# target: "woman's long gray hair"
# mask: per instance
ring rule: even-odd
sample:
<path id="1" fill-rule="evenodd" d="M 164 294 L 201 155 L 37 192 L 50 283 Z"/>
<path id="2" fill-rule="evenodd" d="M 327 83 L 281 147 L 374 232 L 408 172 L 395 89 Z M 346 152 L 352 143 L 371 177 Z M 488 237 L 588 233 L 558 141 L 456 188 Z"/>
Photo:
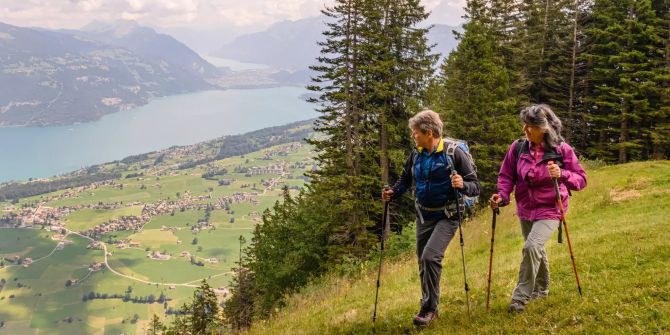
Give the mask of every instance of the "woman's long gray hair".
<path id="1" fill-rule="evenodd" d="M 559 119 L 548 105 L 544 104 L 537 104 L 523 109 L 520 113 L 520 118 L 523 123 L 540 128 L 545 134 L 544 139 L 545 145 L 552 148 L 558 146 L 564 139 L 561 134 L 563 128 L 561 120 Z"/>

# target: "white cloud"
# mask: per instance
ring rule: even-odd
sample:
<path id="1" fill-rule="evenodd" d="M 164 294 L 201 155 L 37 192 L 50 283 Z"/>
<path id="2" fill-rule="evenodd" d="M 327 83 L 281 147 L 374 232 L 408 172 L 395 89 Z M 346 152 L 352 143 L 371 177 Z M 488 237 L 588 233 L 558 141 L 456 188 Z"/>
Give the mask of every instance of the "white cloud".
<path id="1" fill-rule="evenodd" d="M 103 4 L 101 0 L 83 0 L 81 1 L 75 2 L 75 6 L 76 6 L 85 12 L 89 12 L 94 11 L 102 6 L 102 4 Z"/>
<path id="2" fill-rule="evenodd" d="M 21 26 L 36 26 L 48 28 L 78 28 L 94 20 L 134 19 L 142 24 L 158 27 L 189 27 L 203 30 L 232 25 L 253 30 L 262 30 L 273 23 L 283 20 L 294 20 L 319 14 L 326 4 L 331 4 L 333 0 L 148 0 L 2 0 L 3 5 L 0 9 L 0 21 Z M 423 3 L 427 10 L 433 11 L 428 22 L 437 23 L 457 24 L 461 22 L 462 8 L 466 0 L 424 0 Z"/>
<path id="3" fill-rule="evenodd" d="M 426 9 L 432 12 L 427 21 L 431 23 L 442 23 L 455 26 L 461 24 L 463 21 L 462 17 L 465 13 L 463 9 L 465 5 L 465 0 L 444 0 L 430 1 L 436 5 L 429 7 L 427 4 Z"/>

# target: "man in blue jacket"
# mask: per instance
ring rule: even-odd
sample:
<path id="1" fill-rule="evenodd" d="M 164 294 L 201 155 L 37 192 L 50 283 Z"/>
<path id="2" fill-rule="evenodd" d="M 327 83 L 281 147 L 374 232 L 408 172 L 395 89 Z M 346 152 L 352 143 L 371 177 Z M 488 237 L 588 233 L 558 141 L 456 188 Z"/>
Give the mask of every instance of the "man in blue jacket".
<path id="1" fill-rule="evenodd" d="M 415 184 L 415 204 L 417 213 L 416 234 L 416 242 L 422 293 L 421 308 L 412 321 L 416 326 L 426 326 L 437 316 L 440 291 L 440 277 L 445 250 L 458 229 L 457 201 L 454 188 L 464 195 L 477 196 L 481 188 L 471 158 L 460 147 L 456 147 L 452 155 L 446 153 L 445 143 L 442 137 L 443 124 L 437 113 L 426 109 L 410 119 L 409 124 L 416 147 L 405 164 L 402 174 L 393 187 L 382 192 L 383 201 L 389 201 L 399 197 Z M 458 173 L 452 175 L 452 169 Z"/>

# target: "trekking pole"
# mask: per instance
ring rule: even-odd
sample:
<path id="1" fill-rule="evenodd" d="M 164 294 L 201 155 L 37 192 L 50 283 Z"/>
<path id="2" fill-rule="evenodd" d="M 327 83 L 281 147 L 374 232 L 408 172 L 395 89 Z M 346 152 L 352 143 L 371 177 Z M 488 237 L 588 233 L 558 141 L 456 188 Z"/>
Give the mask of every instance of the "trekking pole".
<path id="1" fill-rule="evenodd" d="M 489 309 L 490 293 L 491 284 L 492 268 L 492 263 L 494 247 L 494 240 L 496 224 L 496 217 L 499 213 L 499 208 L 496 208 L 492 209 L 493 214 L 492 219 L 492 234 L 491 238 L 490 259 L 489 264 L 488 281 L 486 306 L 487 310 Z"/>
<path id="2" fill-rule="evenodd" d="M 470 312 L 469 291 L 469 287 L 467 281 L 466 269 L 464 253 L 464 242 L 462 230 L 462 216 L 460 206 L 460 195 L 458 189 L 454 188 L 455 193 L 457 202 L 456 206 L 457 210 L 458 219 L 460 244 L 462 256 L 463 271 L 464 277 L 464 286 L 466 298 L 467 307 L 468 311 L 468 316 L 470 319 Z M 458 173 L 454 170 L 452 170 L 452 176 Z"/>
<path id="3" fill-rule="evenodd" d="M 384 209 L 382 226 L 381 243 L 381 247 L 379 263 L 378 275 L 376 285 L 376 289 L 374 309 L 373 318 L 373 325 L 376 321 L 377 315 L 378 294 L 380 286 L 380 280 L 382 264 L 384 247 L 384 233 L 387 220 L 389 203 L 390 202 L 384 201 Z M 389 189 L 388 185 L 384 185 L 384 189 Z"/>
<path id="4" fill-rule="evenodd" d="M 560 211 L 561 218 L 561 222 L 559 222 L 559 228 L 562 222 L 565 232 L 568 243 L 569 251 L 573 269 L 576 279 L 578 290 L 581 298 L 582 294 L 582 291 L 580 282 L 573 251 L 570 237 L 569 235 L 567 223 L 565 217 L 565 213 L 562 202 L 559 189 L 558 182 L 557 178 L 553 178 L 554 189 L 555 191 L 557 204 Z"/>

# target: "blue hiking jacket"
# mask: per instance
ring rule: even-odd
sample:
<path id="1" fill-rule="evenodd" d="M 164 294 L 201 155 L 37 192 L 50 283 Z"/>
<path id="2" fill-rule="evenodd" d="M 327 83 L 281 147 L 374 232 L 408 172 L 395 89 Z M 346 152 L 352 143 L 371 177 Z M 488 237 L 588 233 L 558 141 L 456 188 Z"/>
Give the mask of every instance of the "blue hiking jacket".
<path id="1" fill-rule="evenodd" d="M 454 152 L 454 164 L 449 164 L 450 157 L 444 151 L 444 141 L 440 139 L 440 142 L 435 150 L 431 152 L 427 149 L 419 147 L 415 148 L 406 161 L 403 171 L 399 179 L 392 187 L 394 192 L 392 200 L 401 196 L 412 187 L 412 181 L 415 185 L 415 194 L 416 200 L 422 207 L 437 208 L 456 201 L 454 191 L 451 185 L 451 166 L 455 167 L 458 174 L 462 176 L 464 181 L 464 187 L 460 193 L 469 196 L 477 196 L 481 188 L 476 173 L 467 161 L 466 153 L 458 146 Z M 433 212 L 421 211 L 425 220 L 433 220 L 445 217 L 444 212 L 440 211 Z"/>

